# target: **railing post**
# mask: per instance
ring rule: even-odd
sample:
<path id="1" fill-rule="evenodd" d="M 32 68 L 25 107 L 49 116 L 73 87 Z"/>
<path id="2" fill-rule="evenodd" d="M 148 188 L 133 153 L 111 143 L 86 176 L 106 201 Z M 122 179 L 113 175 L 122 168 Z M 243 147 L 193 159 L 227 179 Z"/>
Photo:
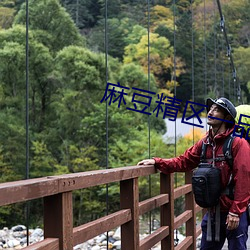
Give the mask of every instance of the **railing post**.
<path id="1" fill-rule="evenodd" d="M 168 226 L 169 228 L 169 234 L 166 238 L 161 241 L 161 249 L 164 250 L 173 250 L 174 248 L 174 181 L 173 174 L 170 174 L 166 175 L 162 173 L 160 173 L 160 193 L 163 194 L 169 194 L 169 202 L 161 207 L 160 214 L 161 212 L 161 226 Z"/>
<path id="2" fill-rule="evenodd" d="M 121 249 L 138 250 L 139 250 L 139 197 L 138 178 L 134 178 L 134 179 L 125 180 L 120 182 L 120 203 L 121 209 L 131 209 L 131 212 L 132 220 L 122 225 L 121 226 Z"/>
<path id="3" fill-rule="evenodd" d="M 73 250 L 73 222 L 72 199 L 72 192 L 66 192 L 50 196 L 44 198 L 44 238 L 59 238 L 59 242 L 60 250 Z"/>
<path id="4" fill-rule="evenodd" d="M 193 194 L 193 192 L 191 192 L 185 195 L 185 210 L 191 210 L 192 212 L 192 216 L 186 223 L 186 236 L 191 236 L 193 237 L 193 241 L 192 245 L 187 249 L 190 250 L 195 250 L 196 248 L 196 205 Z M 192 172 L 186 172 L 185 175 L 185 183 L 187 184 L 191 184 Z"/>

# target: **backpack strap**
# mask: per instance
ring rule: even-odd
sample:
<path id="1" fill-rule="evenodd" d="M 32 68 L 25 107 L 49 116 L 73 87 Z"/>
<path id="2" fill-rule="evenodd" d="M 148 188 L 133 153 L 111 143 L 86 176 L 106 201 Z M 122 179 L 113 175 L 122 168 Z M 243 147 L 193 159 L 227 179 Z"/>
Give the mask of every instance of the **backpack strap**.
<path id="1" fill-rule="evenodd" d="M 218 203 L 215 207 L 216 214 L 215 223 L 215 241 L 220 241 L 220 206 Z M 206 208 L 208 209 L 207 214 L 208 214 L 207 223 L 207 235 L 206 240 L 211 242 L 212 240 L 212 234 L 211 217 L 211 209 L 213 208 Z M 202 145 L 202 150 L 200 158 L 200 162 L 203 163 L 205 163 L 207 159 L 206 158 L 207 144 L 203 142 Z M 215 160 L 214 158 L 213 160 Z M 219 158 L 218 159 L 219 161 Z"/>
<path id="2" fill-rule="evenodd" d="M 232 134 L 230 134 L 226 139 L 223 146 L 223 152 L 225 159 L 229 166 L 232 172 L 233 167 L 233 163 L 232 148 L 232 144 L 235 138 L 236 137 Z M 202 145 L 202 150 L 200 158 L 201 163 L 206 161 L 206 156 L 207 144 L 203 142 Z M 216 158 L 215 161 L 219 161 L 223 160 L 223 158 Z"/>
<path id="3" fill-rule="evenodd" d="M 232 145 L 233 141 L 235 138 L 236 137 L 232 135 L 234 134 L 229 134 L 231 135 L 227 137 L 225 142 L 223 146 L 223 152 L 225 159 L 229 166 L 232 172 L 233 166 L 233 162 L 232 149 Z"/>
<path id="4" fill-rule="evenodd" d="M 223 146 L 223 152 L 225 159 L 228 164 L 230 168 L 231 172 L 233 171 L 233 162 L 232 149 L 232 145 L 233 141 L 235 138 L 236 137 L 232 135 L 234 134 L 229 134 L 231 135 L 227 137 L 225 142 Z M 224 192 L 224 194 L 226 194 L 232 201 L 234 198 L 234 185 L 232 179 L 232 173 L 231 176 L 228 184 Z"/>
<path id="5" fill-rule="evenodd" d="M 205 162 L 206 158 L 207 144 L 203 142 L 202 145 L 202 150 L 200 158 L 200 162 Z"/>

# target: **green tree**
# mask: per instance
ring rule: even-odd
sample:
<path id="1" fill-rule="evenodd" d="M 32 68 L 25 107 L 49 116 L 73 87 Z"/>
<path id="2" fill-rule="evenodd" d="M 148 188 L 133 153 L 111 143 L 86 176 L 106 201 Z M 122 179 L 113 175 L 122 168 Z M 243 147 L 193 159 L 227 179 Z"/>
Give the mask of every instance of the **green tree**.
<path id="1" fill-rule="evenodd" d="M 151 8 L 150 17 L 150 24 L 151 31 L 155 32 L 156 29 L 160 26 L 162 26 L 168 29 L 173 30 L 174 28 L 174 22 L 173 13 L 171 9 L 166 7 L 162 5 L 156 5 Z"/>
<path id="2" fill-rule="evenodd" d="M 249 17 L 250 5 L 249 1 L 245 0 L 233 1 L 232 0 L 228 1 L 228 3 L 223 5 L 223 13 L 226 19 L 226 21 L 227 29 L 228 33 L 232 35 L 232 41 L 237 48 L 240 44 L 241 41 L 243 46 L 247 46 L 249 45 L 245 39 L 248 39 L 249 36 L 249 32 L 243 33 L 249 25 Z"/>
<path id="3" fill-rule="evenodd" d="M 12 8 L 2 7 L 1 6 L 0 4 L 0 30 L 1 28 L 6 29 L 10 27 L 11 27 L 14 17 L 14 12 L 16 11 Z"/>
<path id="4" fill-rule="evenodd" d="M 0 134 L 1 148 L 4 159 L 3 165 L 6 166 L 2 169 L 2 173 L 1 180 L 2 182 L 7 181 L 11 181 L 23 179 L 25 178 L 25 133 L 24 120 L 14 112 L 13 113 L 13 108 L 4 109 L 0 114 L 1 121 L 0 124 Z"/>
<path id="5" fill-rule="evenodd" d="M 131 88 L 133 87 L 140 88 L 146 90 L 148 89 L 148 80 L 150 81 L 150 90 L 153 91 L 157 91 L 155 79 L 153 75 L 151 73 L 150 75 L 150 79 L 148 79 L 148 76 L 143 70 L 143 69 L 140 65 L 133 63 L 129 63 L 127 64 L 123 64 L 119 72 L 119 74 L 118 78 L 121 84 Z"/>
<path id="6" fill-rule="evenodd" d="M 76 25 L 79 29 L 88 29 L 92 27 L 97 24 L 97 23 L 100 18 L 101 10 L 100 11 L 101 5 L 98 0 L 87 0 L 83 1 L 69 0 L 60 0 L 61 4 L 65 7 L 70 14 Z"/>
<path id="7" fill-rule="evenodd" d="M 148 61 L 148 36 L 146 35 L 141 38 L 139 43 L 133 44 L 128 45 L 125 49 L 124 64 L 133 62 L 138 64 L 142 66 L 146 73 L 150 64 L 150 70 L 157 80 L 157 87 L 161 89 L 167 89 L 168 91 L 164 93 L 171 96 L 169 88 L 168 90 L 169 83 L 173 80 L 174 67 L 173 54 L 173 48 L 170 43 L 165 37 L 161 37 L 155 33 L 150 33 L 149 39 L 150 47 L 150 62 Z M 175 73 L 178 77 L 183 70 L 183 64 L 179 57 L 177 58 L 178 62 Z"/>
<path id="8" fill-rule="evenodd" d="M 30 162 L 30 177 L 33 178 L 42 177 L 46 176 L 53 175 L 55 174 L 55 170 L 54 168 L 56 164 L 56 161 L 48 150 L 47 147 L 44 142 L 33 141 L 32 144 L 31 149 L 33 156 Z"/>
<path id="9" fill-rule="evenodd" d="M 124 49 L 128 42 L 127 38 L 130 34 L 135 23 L 132 19 L 126 17 L 121 19 L 115 18 L 111 18 L 107 19 L 107 48 L 105 48 L 105 44 L 103 39 L 105 30 L 105 19 L 101 19 L 97 26 L 95 27 L 88 33 L 87 38 L 88 46 L 91 50 L 103 52 L 107 49 L 107 53 L 112 57 L 117 58 L 121 61 L 124 54 Z"/>
<path id="10" fill-rule="evenodd" d="M 4 156 L 4 161 L 15 174 L 13 175 L 8 175 L 9 172 L 6 170 L 6 180 L 22 179 L 25 175 L 25 134 L 25 126 L 24 119 L 25 115 L 24 108 L 25 100 L 23 97 L 25 92 L 22 86 L 25 79 L 24 76 L 24 65 L 23 65 L 25 58 L 24 50 L 23 46 L 15 42 L 5 43 L 7 42 L 1 44 L 0 51 L 0 72 L 1 94 L 0 104 L 1 108 L 0 117 L 1 115 L 0 130 L 0 139 L 3 144 L 2 144 Z"/>
<path id="11" fill-rule="evenodd" d="M 58 0 L 42 0 L 38 2 L 34 0 L 30 0 L 29 3 L 29 18 L 30 22 L 29 26 L 30 30 L 36 31 L 36 39 L 54 52 L 62 49 L 66 46 L 73 45 L 84 45 L 83 38 L 80 34 L 78 30 L 70 16 L 62 6 L 60 5 Z M 24 3 L 15 18 L 14 24 L 19 24 L 26 25 L 26 8 Z"/>
<path id="12" fill-rule="evenodd" d="M 249 66 L 250 68 L 249 61 L 250 51 L 250 47 L 246 48 L 242 47 L 236 48 L 234 54 L 235 62 L 238 74 L 240 77 L 241 78 L 237 80 L 240 81 L 242 88 L 244 91 L 245 95 L 246 95 L 244 99 L 245 99 L 246 103 L 250 101 L 250 97 L 249 92 L 250 94 L 250 77 Z"/>
<path id="13" fill-rule="evenodd" d="M 50 97 L 54 90 L 52 80 L 50 77 L 52 69 L 52 57 L 48 48 L 38 42 L 34 37 L 34 33 L 30 30 L 29 53 L 30 51 L 29 62 L 29 78 L 31 105 L 31 124 L 36 131 L 41 131 L 44 125 L 47 122 L 45 114 L 47 111 L 50 101 Z M 26 68 L 25 59 L 25 27 L 17 25 L 12 28 L 1 32 L 0 33 L 0 41 L 2 41 L 2 49 L 0 50 L 1 64 L 2 64 L 1 71 L 1 80 L 4 87 L 5 95 L 15 97 L 10 100 L 14 101 L 16 99 L 12 106 L 18 107 L 24 114 L 24 101 L 19 100 L 25 96 L 25 66 Z"/>
<path id="14" fill-rule="evenodd" d="M 147 29 L 140 25 L 136 24 L 132 27 L 132 31 L 128 33 L 127 37 L 125 37 L 126 44 L 128 45 L 132 44 L 136 44 L 139 43 L 142 37 L 142 36 L 146 36 L 148 32 Z"/>

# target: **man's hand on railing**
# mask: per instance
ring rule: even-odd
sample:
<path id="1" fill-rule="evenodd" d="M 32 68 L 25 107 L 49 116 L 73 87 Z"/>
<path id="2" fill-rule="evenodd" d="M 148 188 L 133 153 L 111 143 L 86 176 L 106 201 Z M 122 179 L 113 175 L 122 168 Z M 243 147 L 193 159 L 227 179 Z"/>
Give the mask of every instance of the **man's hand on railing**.
<path id="1" fill-rule="evenodd" d="M 143 160 L 137 163 L 137 165 L 155 165 L 155 160 L 153 159 L 146 159 L 144 160 Z"/>

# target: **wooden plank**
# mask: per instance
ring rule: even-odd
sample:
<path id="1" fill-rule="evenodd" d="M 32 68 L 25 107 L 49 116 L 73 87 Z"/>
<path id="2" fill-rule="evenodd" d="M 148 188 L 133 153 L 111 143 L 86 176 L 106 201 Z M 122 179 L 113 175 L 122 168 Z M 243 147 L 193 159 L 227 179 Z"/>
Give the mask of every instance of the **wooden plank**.
<path id="1" fill-rule="evenodd" d="M 55 178 L 51 177 L 45 177 L 43 178 L 37 178 L 26 180 L 25 180 L 3 183 L 0 184 L 0 206 L 16 203 L 44 197 L 45 196 L 53 195 L 57 193 L 58 193 L 58 180 L 55 176 Z"/>
<path id="2" fill-rule="evenodd" d="M 169 203 L 163 205 L 160 210 L 161 226 L 168 226 L 169 228 L 169 232 L 168 236 L 161 241 L 161 249 L 164 250 L 173 250 L 174 248 L 174 197 L 174 181 L 173 174 L 167 175 L 166 175 L 162 173 L 160 175 L 160 193 L 163 194 L 169 194 Z"/>
<path id="3" fill-rule="evenodd" d="M 163 226 L 165 227 L 161 227 L 151 234 L 146 237 L 140 241 L 140 250 L 146 250 L 150 249 L 156 244 L 160 241 L 165 238 L 169 235 L 169 227 L 167 226 Z"/>
<path id="4" fill-rule="evenodd" d="M 196 237 L 200 236 L 202 232 L 202 230 L 201 226 L 198 226 L 196 230 Z"/>
<path id="5" fill-rule="evenodd" d="M 184 212 L 174 219 L 174 229 L 177 229 L 178 228 L 186 222 L 192 217 L 192 211 L 190 210 L 188 210 Z"/>
<path id="6" fill-rule="evenodd" d="M 196 238 L 196 211 L 195 213 L 196 204 L 194 198 L 193 192 L 192 192 L 185 195 L 185 210 L 191 210 L 192 214 L 191 218 L 186 222 L 186 236 L 192 236 L 195 240 Z M 191 183 L 192 176 L 192 172 L 191 171 L 185 173 L 185 183 Z M 196 250 L 196 241 L 193 241 L 191 245 L 188 248 L 188 250 Z"/>
<path id="7" fill-rule="evenodd" d="M 72 174 L 62 175 L 57 177 L 60 178 L 59 183 L 60 192 L 62 192 L 79 189 L 91 187 L 114 182 L 118 182 L 124 180 L 140 177 L 138 176 L 147 176 L 158 172 L 153 165 L 145 165 L 143 166 L 131 166 L 111 169 L 103 170 L 90 171 L 86 172 Z"/>
<path id="8" fill-rule="evenodd" d="M 195 213 L 197 213 L 203 210 L 204 210 L 204 209 L 196 204 L 195 209 Z"/>
<path id="9" fill-rule="evenodd" d="M 192 185 L 190 184 L 186 184 L 184 185 L 174 189 L 174 199 L 176 199 L 183 195 L 184 195 L 188 193 L 192 192 Z"/>
<path id="10" fill-rule="evenodd" d="M 130 221 L 126 223 L 121 226 L 121 249 L 138 250 L 139 250 L 139 195 L 138 178 L 134 178 L 136 179 L 133 179 L 121 181 L 120 186 L 120 203 L 121 209 L 130 209 L 131 211 L 131 221 Z"/>
<path id="11" fill-rule="evenodd" d="M 113 229 L 129 221 L 131 221 L 131 213 L 130 209 L 124 209 L 119 211 L 103 217 L 93 221 L 77 227 L 73 229 L 73 240 L 74 246 L 76 245 L 84 242 L 95 237 L 96 236 Z"/>
<path id="12" fill-rule="evenodd" d="M 189 236 L 187 237 L 175 247 L 175 250 L 177 250 L 188 249 L 193 243 L 193 237 L 191 236 Z"/>
<path id="13" fill-rule="evenodd" d="M 60 249 L 67 250 L 73 250 L 73 217 L 72 196 L 72 192 L 65 192 L 67 193 L 58 194 L 53 196 L 45 197 L 44 200 L 44 238 L 59 238 Z"/>
<path id="14" fill-rule="evenodd" d="M 169 202 L 169 198 L 168 194 L 161 194 L 146 200 L 139 203 L 139 215 L 142 215 L 152 210 L 165 204 Z"/>
<path id="15" fill-rule="evenodd" d="M 46 238 L 48 239 L 44 239 L 43 241 L 32 244 L 26 247 L 22 248 L 24 250 L 59 250 L 59 239 L 53 238 Z"/>

